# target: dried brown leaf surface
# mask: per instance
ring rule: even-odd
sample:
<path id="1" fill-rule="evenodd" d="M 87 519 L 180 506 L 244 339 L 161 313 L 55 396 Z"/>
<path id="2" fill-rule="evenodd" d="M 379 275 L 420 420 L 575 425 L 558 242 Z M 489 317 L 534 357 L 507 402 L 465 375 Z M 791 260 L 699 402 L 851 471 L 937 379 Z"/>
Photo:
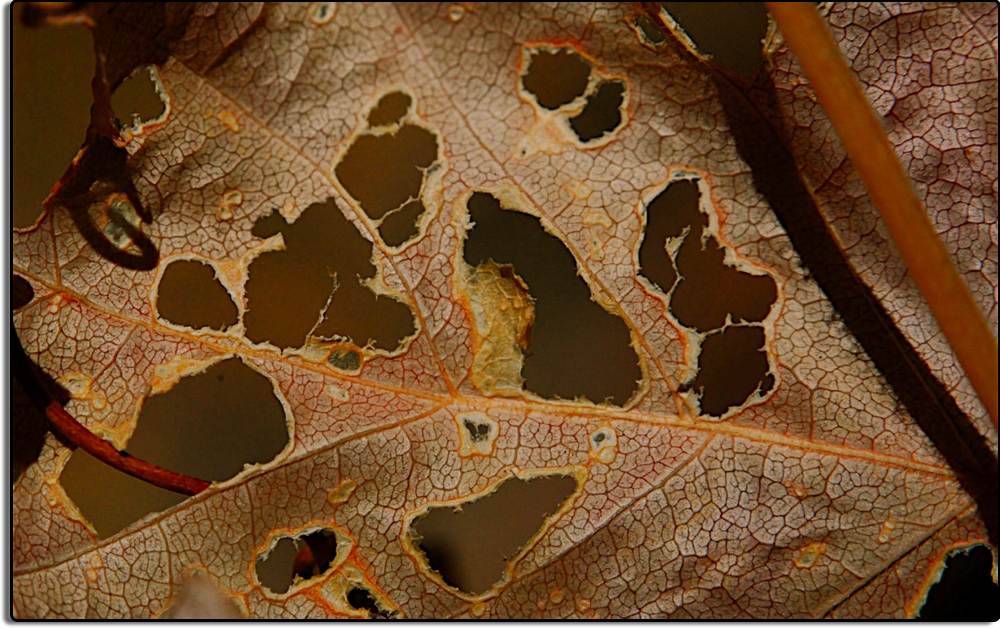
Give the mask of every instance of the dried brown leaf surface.
<path id="1" fill-rule="evenodd" d="M 14 239 L 14 269 L 32 283 L 37 299 L 14 316 L 27 352 L 52 376 L 73 384 L 68 409 L 94 431 L 124 446 L 147 396 L 234 354 L 273 382 L 289 419 L 290 444 L 278 457 L 99 541 L 56 480 L 71 451 L 53 437 L 14 487 L 14 610 L 18 617 L 151 617 L 167 611 L 192 573 L 203 573 L 252 617 L 358 617 L 343 596 L 348 583 L 364 583 L 383 607 L 409 617 L 706 617 L 900 616 L 915 612 L 949 549 L 986 540 L 984 525 L 953 472 L 894 395 L 809 274 L 739 156 L 712 80 L 681 48 L 644 39 L 631 6 L 302 4 L 166 6 L 162 12 L 113 8 L 97 20 L 111 82 L 153 60 L 169 106 L 164 119 L 132 133 L 127 145 L 133 184 L 154 219 L 141 227 L 160 254 L 156 271 L 129 270 L 94 252 L 58 205 Z M 643 378 L 632 397 L 617 404 L 543 398 L 523 390 L 516 343 L 533 319 L 520 277 L 507 277 L 496 264 L 472 269 L 462 257 L 475 192 L 491 193 L 505 209 L 531 215 L 571 253 L 595 303 L 625 323 Z M 411 308 L 415 331 L 395 348 L 363 347 L 360 369 L 336 369 L 327 358 L 340 344 L 318 337 L 284 350 L 246 335 L 248 265 L 257 257 L 293 244 L 254 236 L 254 224 L 275 210 L 290 224 L 316 205 L 341 212 L 372 247 L 371 292 Z M 974 79 L 993 83 L 992 100 L 970 105 L 961 97 L 975 82 L 947 74 L 899 95 L 911 75 L 906 60 L 935 54 L 921 46 L 954 46 L 966 30 L 942 40 L 928 31 L 926 41 L 860 54 L 890 85 L 878 105 L 896 112 L 898 143 L 911 171 L 925 176 L 923 194 L 994 324 L 996 320 L 996 127 L 968 137 L 957 123 L 996 109 L 995 73 Z M 702 242 L 718 243 L 730 273 L 774 279 L 775 302 L 747 328 L 763 335 L 770 385 L 761 384 L 736 405 L 709 413 L 690 386 L 713 331 L 677 318 L 678 291 L 669 294 L 639 271 L 647 204 L 677 180 L 694 180 L 700 193 Z M 495 586 L 479 596 L 465 595 L 429 571 L 407 534 L 410 520 L 433 505 L 458 503 L 489 491 L 507 478 L 555 474 L 575 476 L 578 489 L 527 544 Z M 802 173 L 820 191 L 854 262 L 975 420 L 982 417 L 913 291 L 874 226 L 874 217 L 814 103 L 805 102 L 793 65 L 788 59 L 775 80 L 797 125 L 793 149 L 807 156 Z M 418 233 L 395 246 L 334 169 L 368 128 L 376 102 L 393 90 L 410 95 L 407 122 L 436 136 L 437 154 L 420 187 Z M 625 84 L 621 124 L 595 141 L 580 143 L 565 122 L 526 95 L 520 79 L 532 51 L 546 46 L 572 48 L 591 65 L 593 76 Z M 209 261 L 240 310 L 239 321 L 222 332 L 174 325 L 158 316 L 155 300 L 162 269 L 174 258 Z M 334 527 L 351 548 L 330 572 L 275 595 L 258 583 L 253 564 L 277 537 L 318 526 Z M 864 13 L 835 10 L 831 20 L 849 42 L 879 41 L 886 26 Z M 996 56 L 996 8 L 962 27 L 982 34 Z M 932 201 L 942 195 L 965 203 L 949 213 Z M 467 419 L 490 426 L 485 441 L 464 425 Z M 926 169 L 927 144 L 946 157 Z M 935 102 L 952 117 L 922 118 Z M 952 131 L 940 139 L 917 123 Z"/>
<path id="2" fill-rule="evenodd" d="M 997 204 L 997 7 L 991 4 L 907 3 L 863 4 L 833 3 L 822 11 L 839 45 L 862 84 L 929 213 L 933 223 L 996 336 L 997 326 Z M 996 434 L 950 349 L 879 220 L 877 212 L 837 141 L 832 127 L 814 99 L 799 66 L 777 36 L 770 43 L 771 71 L 790 144 L 804 175 L 821 201 L 820 205 L 853 264 L 930 368 L 952 391 L 959 404 L 995 445 Z"/>

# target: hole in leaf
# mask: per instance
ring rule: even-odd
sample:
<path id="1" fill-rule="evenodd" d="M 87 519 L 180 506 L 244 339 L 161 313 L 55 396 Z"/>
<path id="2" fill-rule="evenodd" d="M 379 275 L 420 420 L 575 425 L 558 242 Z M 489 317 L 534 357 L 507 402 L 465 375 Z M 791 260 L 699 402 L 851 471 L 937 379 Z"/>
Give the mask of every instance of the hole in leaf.
<path id="1" fill-rule="evenodd" d="M 246 287 L 247 310 L 244 316 L 247 337 L 254 342 L 269 342 L 280 348 L 303 346 L 308 335 L 323 338 L 345 338 L 359 346 L 372 345 L 378 349 L 393 350 L 416 330 L 413 315 L 408 305 L 387 296 L 375 294 L 363 281 L 375 277 L 375 267 L 371 260 L 372 246 L 345 217 L 331 198 L 327 202 L 310 205 L 295 222 L 289 223 L 276 211 L 258 220 L 252 231 L 256 237 L 268 237 L 282 233 L 285 250 L 263 252 L 250 263 Z"/>
<path id="2" fill-rule="evenodd" d="M 94 46 L 90 30 L 82 24 L 66 24 L 59 27 L 30 28 L 23 23 L 22 16 L 27 4 L 15 3 L 10 8 L 11 95 L 10 144 L 12 224 L 14 228 L 30 227 L 42 212 L 42 202 L 59 179 L 84 140 L 89 123 L 92 94 L 90 81 L 95 67 Z"/>
<path id="3" fill-rule="evenodd" d="M 368 610 L 370 619 L 391 619 L 395 617 L 395 613 L 391 611 L 387 611 L 378 605 L 377 601 L 367 589 L 360 587 L 354 587 L 347 592 L 346 598 L 349 605 L 353 608 L 359 610 Z"/>
<path id="4" fill-rule="evenodd" d="M 379 232 L 384 242 L 390 246 L 398 246 L 407 241 L 418 233 L 417 221 L 424 211 L 424 205 L 419 201 L 410 201 L 399 209 L 389 213 L 383 219 L 379 227 Z"/>
<path id="5" fill-rule="evenodd" d="M 595 92 L 588 96 L 584 109 L 577 115 L 569 119 L 571 127 L 581 142 L 585 142 L 597 139 L 615 130 L 622 122 L 621 107 L 624 101 L 625 85 L 620 81 L 609 81 L 599 84 Z"/>
<path id="6" fill-rule="evenodd" d="M 528 68 L 522 78 L 522 84 L 525 90 L 533 94 L 540 105 L 548 109 L 553 110 L 571 102 L 585 93 L 591 70 L 590 64 L 570 49 L 560 49 L 553 51 L 543 49 L 534 51 L 531 55 Z"/>
<path id="7" fill-rule="evenodd" d="M 197 329 L 208 327 L 219 331 L 237 323 L 238 317 L 238 310 L 228 291 L 218 278 L 215 269 L 210 265 L 196 260 L 174 260 L 167 266 L 159 282 L 156 304 L 159 316 L 175 324 Z"/>
<path id="8" fill-rule="evenodd" d="M 681 245 L 674 257 L 681 277 L 670 301 L 671 313 L 685 326 L 704 332 L 721 327 L 730 318 L 734 321 L 758 322 L 766 318 L 777 297 L 776 282 L 768 275 L 757 275 L 748 273 L 725 263 L 725 251 L 714 237 L 699 238 L 692 232 Z"/>
<path id="9" fill-rule="evenodd" d="M 161 116 L 166 107 L 157 90 L 153 74 L 154 70 L 153 66 L 140 66 L 114 90 L 111 100 L 112 108 L 116 116 L 123 125 L 136 127 L 140 124 L 148 122 Z"/>
<path id="10" fill-rule="evenodd" d="M 267 555 L 258 558 L 255 565 L 257 577 L 261 584 L 274 593 L 286 593 L 295 582 L 306 580 L 322 575 L 329 570 L 337 554 L 337 536 L 335 530 L 323 529 L 292 537 L 282 537 L 273 547 Z"/>
<path id="11" fill-rule="evenodd" d="M 680 180 L 672 182 L 647 205 L 646 227 L 639 253 L 640 274 L 668 296 L 670 311 L 682 325 L 706 334 L 701 349 L 698 374 L 688 387 L 700 395 L 702 413 L 717 416 L 742 403 L 757 390 L 764 395 L 775 383 L 773 375 L 769 374 L 764 331 L 760 326 L 735 325 L 721 329 L 728 323 L 744 321 L 757 322 L 766 318 L 777 297 L 776 283 L 771 276 L 750 274 L 726 263 L 724 249 L 714 237 L 705 233 L 709 225 L 707 218 L 699 208 L 700 194 L 695 180 Z"/>
<path id="12" fill-rule="evenodd" d="M 474 442 L 482 442 L 488 440 L 491 432 L 491 425 L 487 423 L 479 423 L 467 418 L 463 420 L 463 425 L 468 432 L 470 439 Z"/>
<path id="13" fill-rule="evenodd" d="M 65 405 L 70 396 L 69 391 L 42 369 L 27 355 L 16 331 L 12 329 L 9 358 L 11 402 L 10 428 L 11 480 L 12 485 L 40 455 L 48 429 L 48 420 L 45 413 L 45 407 L 52 398 Z"/>
<path id="14" fill-rule="evenodd" d="M 149 397 L 143 404 L 135 431 L 124 449 L 128 453 L 168 469 L 208 480 L 225 480 L 242 471 L 245 464 L 270 462 L 289 443 L 284 409 L 276 397 L 272 382 L 237 358 L 229 358 L 210 366 L 200 373 L 183 377 L 168 391 Z M 184 500 L 185 496 L 161 489 L 116 470 L 77 448 L 60 475 L 60 482 L 70 498 L 93 525 L 101 539 L 108 537 L 148 514 L 166 509 Z"/>
<path id="15" fill-rule="evenodd" d="M 748 81 L 752 80 L 762 65 L 762 41 L 767 31 L 767 13 L 762 2 L 725 2 L 711 3 L 689 2 L 666 2 L 662 5 L 691 39 L 703 54 L 710 55 L 720 64 Z"/>
<path id="16" fill-rule="evenodd" d="M 400 244 L 416 233 L 416 221 L 425 212 L 420 197 L 427 171 L 437 163 L 438 143 L 437 136 L 425 128 L 412 124 L 405 124 L 392 132 L 375 135 L 363 134 L 356 138 L 335 168 L 336 177 L 372 220 L 380 220 L 394 210 L 398 210 L 379 231 L 385 241 L 394 246 Z M 369 123 L 388 123 L 404 114 L 410 105 L 410 97 L 399 92 L 393 92 L 382 98 L 369 115 Z"/>
<path id="17" fill-rule="evenodd" d="M 522 370 L 525 388 L 543 397 L 571 399 L 583 396 L 597 404 L 609 399 L 613 404 L 622 405 L 636 392 L 641 373 L 628 328 L 620 318 L 608 312 L 591 298 L 590 288 L 578 273 L 576 260 L 561 240 L 545 231 L 538 218 L 522 212 L 501 208 L 499 201 L 489 193 L 477 192 L 467 201 L 473 225 L 467 235 L 464 247 L 464 260 L 473 267 L 491 260 L 498 264 L 510 264 L 527 286 L 534 301 L 535 317 Z"/>
<path id="18" fill-rule="evenodd" d="M 382 97 L 369 114 L 368 119 L 369 126 L 375 127 L 392 124 L 398 122 L 406 115 L 409 110 L 412 100 L 409 95 L 402 92 L 392 92 Z"/>
<path id="19" fill-rule="evenodd" d="M 774 376 L 768 373 L 768 358 L 764 349 L 765 335 L 761 327 L 755 326 L 732 326 L 705 335 L 698 361 L 698 373 L 690 386 L 699 394 L 702 413 L 719 417 L 732 407 L 741 405 L 757 390 L 764 394 L 774 386 Z"/>
<path id="20" fill-rule="evenodd" d="M 667 251 L 668 239 L 681 237 L 689 228 L 698 232 L 707 226 L 707 220 L 698 207 L 699 194 L 696 183 L 691 180 L 681 180 L 670 184 L 650 202 L 646 210 L 646 225 L 639 253 L 640 274 L 649 280 L 665 294 L 669 294 L 677 279 L 677 273 L 672 257 Z"/>
<path id="21" fill-rule="evenodd" d="M 633 23 L 639 30 L 643 38 L 646 42 L 655 46 L 664 42 L 666 39 L 665 33 L 652 19 L 645 15 L 637 15 L 634 19 Z"/>
<path id="22" fill-rule="evenodd" d="M 11 285 L 11 301 L 12 309 L 15 311 L 31 303 L 35 296 L 34 291 L 29 281 L 17 274 L 13 274 Z"/>
<path id="23" fill-rule="evenodd" d="M 918 614 L 918 618 L 927 621 L 968 621 L 993 622 L 1000 618 L 1000 586 L 992 579 L 994 556 L 986 545 L 975 545 L 951 553 L 948 557 L 939 580 L 928 591 L 925 601 Z"/>
<path id="24" fill-rule="evenodd" d="M 548 517 L 559 510 L 562 505 L 576 490 L 578 482 L 571 476 L 551 475 L 529 479 L 511 478 L 500 484 L 492 493 L 452 506 L 433 507 L 412 521 L 410 529 L 414 543 L 422 552 L 429 567 L 439 573 L 446 583 L 470 595 L 482 594 L 501 582 L 509 563 L 543 526 Z"/>

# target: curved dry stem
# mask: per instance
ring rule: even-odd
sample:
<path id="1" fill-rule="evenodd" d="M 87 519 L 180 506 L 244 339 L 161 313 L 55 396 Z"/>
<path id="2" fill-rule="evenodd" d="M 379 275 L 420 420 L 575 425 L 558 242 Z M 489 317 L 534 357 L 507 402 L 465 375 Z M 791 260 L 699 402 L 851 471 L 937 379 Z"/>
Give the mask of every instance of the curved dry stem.
<path id="1" fill-rule="evenodd" d="M 129 455 L 118 450 L 109 442 L 97 436 L 68 413 L 58 401 L 52 400 L 46 408 L 46 414 L 54 429 L 66 439 L 100 460 L 123 472 L 161 488 L 188 495 L 198 494 L 211 484 L 207 481 L 165 469 L 149 462 Z"/>
<path id="2" fill-rule="evenodd" d="M 877 117 L 822 19 L 811 4 L 767 2 L 768 7 L 791 51 L 795 54 L 819 101 L 834 127 L 849 157 L 862 179 L 905 263 L 970 381 L 990 415 L 995 429 L 998 421 L 998 364 L 997 343 L 972 295 L 957 271 L 931 223 Z"/>

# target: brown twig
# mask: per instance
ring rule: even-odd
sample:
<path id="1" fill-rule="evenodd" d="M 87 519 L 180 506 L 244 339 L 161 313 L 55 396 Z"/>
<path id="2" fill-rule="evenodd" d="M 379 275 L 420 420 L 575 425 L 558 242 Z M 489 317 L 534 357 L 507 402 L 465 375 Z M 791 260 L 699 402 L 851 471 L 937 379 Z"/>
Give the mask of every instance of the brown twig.
<path id="1" fill-rule="evenodd" d="M 161 488 L 188 495 L 195 495 L 206 489 L 211 484 L 204 480 L 168 470 L 146 461 L 119 451 L 112 444 L 96 435 L 70 415 L 59 402 L 52 400 L 46 408 L 46 414 L 55 430 L 66 439 L 100 460 L 121 471 Z"/>
<path id="2" fill-rule="evenodd" d="M 823 21 L 811 4 L 767 2 L 768 9 L 775 19 L 788 46 L 795 55 L 868 191 L 902 257 L 976 392 L 989 413 L 995 429 L 998 421 L 998 364 L 997 343 L 970 292 L 957 271 L 931 223 L 877 117 Z"/>

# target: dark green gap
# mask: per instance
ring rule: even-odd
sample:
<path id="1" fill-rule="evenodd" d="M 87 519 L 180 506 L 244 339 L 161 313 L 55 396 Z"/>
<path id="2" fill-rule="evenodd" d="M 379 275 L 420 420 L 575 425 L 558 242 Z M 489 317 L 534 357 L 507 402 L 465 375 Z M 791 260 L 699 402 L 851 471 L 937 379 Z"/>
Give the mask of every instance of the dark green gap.
<path id="1" fill-rule="evenodd" d="M 165 110 L 166 106 L 157 91 L 151 74 L 151 66 L 140 66 L 113 91 L 111 102 L 116 118 L 124 125 L 131 125 L 135 116 L 142 122 L 147 122 L 162 115 Z"/>
<path id="2" fill-rule="evenodd" d="M 288 591 L 296 577 L 306 580 L 321 575 L 328 570 L 336 557 L 337 545 L 337 536 L 335 531 L 330 529 L 322 529 L 293 537 L 284 537 L 278 540 L 271 552 L 265 557 L 259 557 L 255 563 L 257 577 L 261 584 L 273 593 L 284 593 Z"/>
<path id="3" fill-rule="evenodd" d="M 238 322 L 238 310 L 228 291 L 217 277 L 215 269 L 211 265 L 195 260 L 176 260 L 169 263 L 159 282 L 156 304 L 158 315 L 171 323 L 197 329 L 208 327 L 217 330 L 223 330 Z"/>
<path id="4" fill-rule="evenodd" d="M 992 572 L 994 559 L 991 551 L 985 545 L 977 545 L 951 553 L 948 557 L 941 578 L 931 587 L 916 618 L 926 621 L 959 621 L 994 622 L 1000 619 L 1000 587 L 993 581 Z"/>
<path id="5" fill-rule="evenodd" d="M 355 372 L 361 367 L 361 356 L 357 351 L 346 349 L 338 349 L 332 351 L 327 361 L 331 366 L 340 370 L 348 372 Z"/>
<path id="6" fill-rule="evenodd" d="M 545 231 L 538 218 L 525 213 L 501 208 L 499 201 L 489 193 L 475 192 L 467 203 L 473 225 L 466 237 L 463 259 L 473 267 L 490 259 L 499 264 L 510 264 L 527 285 L 534 302 L 535 318 L 522 370 L 525 388 L 543 397 L 573 399 L 580 396 L 597 404 L 609 400 L 616 405 L 624 405 L 636 391 L 642 375 L 637 356 L 630 343 L 630 333 L 625 323 L 592 300 L 589 286 L 578 274 L 576 260 L 561 240 Z"/>
<path id="7" fill-rule="evenodd" d="M 522 84 L 525 90 L 534 95 L 539 104 L 545 108 L 553 110 L 571 102 L 585 92 L 588 83 L 591 70 L 590 64 L 573 51 L 565 48 L 552 51 L 539 48 L 530 54 L 527 69 L 522 77 Z"/>
<path id="8" fill-rule="evenodd" d="M 415 331 L 414 316 L 407 305 L 390 297 L 376 294 L 361 281 L 374 277 L 376 269 L 371 260 L 372 246 L 346 218 L 333 200 L 309 205 L 294 223 L 289 223 L 276 211 L 258 220 L 251 231 L 256 237 L 265 238 L 281 233 L 285 243 L 285 250 L 264 252 L 251 262 L 245 287 L 247 308 L 244 317 L 247 338 L 254 342 L 270 342 L 279 348 L 302 347 L 311 329 L 316 326 L 313 335 L 324 338 L 343 337 L 362 347 L 371 343 L 376 349 L 393 350 Z"/>
<path id="9" fill-rule="evenodd" d="M 768 25 L 766 8 L 762 2 L 665 2 L 661 5 L 681 27 L 703 54 L 711 55 L 714 61 L 749 82 L 753 79 L 763 66 L 762 41 L 766 34 Z"/>
<path id="10" fill-rule="evenodd" d="M 586 142 L 601 138 L 606 134 L 614 131 L 622 122 L 621 107 L 624 101 L 625 85 L 620 81 L 607 81 L 599 84 L 596 90 L 588 96 L 583 110 L 577 115 L 569 119 L 570 126 L 581 142 Z"/>
<path id="11" fill-rule="evenodd" d="M 58 27 L 27 27 L 21 19 L 27 3 L 14 3 L 10 8 L 11 94 L 10 143 L 12 227 L 18 228 L 28 227 L 36 221 L 42 210 L 41 203 L 61 176 L 84 141 L 90 118 L 90 107 L 92 102 L 91 79 L 95 65 L 94 45 L 89 29 L 81 24 L 69 24 Z"/>
<path id="12" fill-rule="evenodd" d="M 395 617 L 395 613 L 391 611 L 387 611 L 380 607 L 377 601 L 366 588 L 359 587 L 354 587 L 347 592 L 346 598 L 349 605 L 356 610 L 367 610 L 369 614 L 369 619 L 391 619 Z"/>
<path id="13" fill-rule="evenodd" d="M 126 452 L 170 470 L 208 480 L 225 480 L 239 473 L 245 464 L 269 462 L 288 444 L 288 436 L 284 410 L 276 397 L 270 380 L 236 358 L 230 358 L 212 365 L 202 372 L 184 377 L 169 391 L 149 397 L 144 403 L 134 432 L 125 448 Z M 115 469 L 77 448 L 60 474 L 60 482 L 67 494 L 96 529 L 99 538 L 106 538 L 148 514 L 166 509 L 183 501 L 185 496 L 158 488 Z"/>
<path id="14" fill-rule="evenodd" d="M 501 581 L 508 563 L 541 528 L 549 516 L 557 511 L 576 490 L 577 482 L 572 476 L 551 475 L 529 479 L 511 478 L 500 484 L 495 491 L 485 496 L 471 499 L 456 506 L 434 507 L 411 523 L 410 530 L 416 544 L 423 553 L 430 568 L 438 572 L 447 584 L 469 595 L 482 594 Z"/>

